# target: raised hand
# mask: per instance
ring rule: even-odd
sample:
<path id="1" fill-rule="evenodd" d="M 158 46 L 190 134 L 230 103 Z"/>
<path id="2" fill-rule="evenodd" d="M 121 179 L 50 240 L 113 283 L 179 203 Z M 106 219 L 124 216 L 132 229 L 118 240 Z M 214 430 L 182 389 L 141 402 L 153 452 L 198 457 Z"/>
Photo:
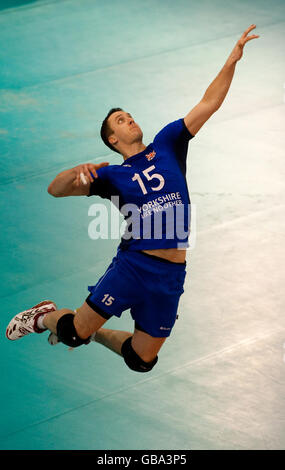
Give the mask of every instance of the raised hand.
<path id="1" fill-rule="evenodd" d="M 253 24 L 246 29 L 240 38 L 237 42 L 230 56 L 231 60 L 235 62 L 241 59 L 243 52 L 244 45 L 249 41 L 253 39 L 261 37 L 258 35 L 253 34 L 255 35 L 248 36 L 248 35 L 252 30 L 256 28 L 256 25 Z"/>

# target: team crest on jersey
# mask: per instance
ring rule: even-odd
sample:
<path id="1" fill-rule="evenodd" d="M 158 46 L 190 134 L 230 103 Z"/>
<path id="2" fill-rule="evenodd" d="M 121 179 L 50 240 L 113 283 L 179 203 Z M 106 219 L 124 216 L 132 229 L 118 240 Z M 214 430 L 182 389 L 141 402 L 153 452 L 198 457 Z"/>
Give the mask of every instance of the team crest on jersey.
<path id="1" fill-rule="evenodd" d="M 156 153 L 157 152 L 154 151 L 150 152 L 151 153 L 145 155 L 148 160 L 149 161 L 153 159 L 155 157 Z"/>

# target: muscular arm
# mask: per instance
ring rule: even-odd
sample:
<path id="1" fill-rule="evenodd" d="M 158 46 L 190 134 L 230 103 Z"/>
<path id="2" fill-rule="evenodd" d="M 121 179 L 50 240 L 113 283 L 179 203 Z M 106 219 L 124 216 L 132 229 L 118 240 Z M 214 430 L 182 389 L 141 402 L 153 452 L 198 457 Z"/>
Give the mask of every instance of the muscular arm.
<path id="1" fill-rule="evenodd" d="M 256 35 L 248 36 L 246 35 L 257 26 L 251 25 L 242 35 L 238 41 L 223 67 L 217 76 L 207 89 L 201 101 L 185 116 L 184 121 L 186 126 L 193 136 L 195 135 L 207 120 L 219 109 L 227 94 L 233 78 L 237 61 L 240 60 L 243 54 L 243 48 L 246 43 L 247 42 L 260 36 Z"/>
<path id="2" fill-rule="evenodd" d="M 80 195 L 83 190 L 87 191 L 89 187 L 87 184 L 88 188 L 83 187 L 83 184 L 77 187 L 75 185 L 77 174 L 75 168 L 71 168 L 73 169 L 66 170 L 58 174 L 54 180 L 50 184 L 48 187 L 48 193 L 55 197 L 65 197 L 74 194 L 74 191 L 80 191 Z"/>
<path id="3" fill-rule="evenodd" d="M 90 186 L 91 182 L 94 181 L 93 174 L 96 179 L 98 176 L 96 171 L 100 168 L 109 164 L 108 162 L 103 162 L 99 164 L 86 164 L 77 166 L 68 170 L 66 170 L 58 174 L 48 187 L 48 193 L 55 197 L 61 197 L 87 195 L 89 194 Z M 87 182 L 86 184 L 83 184 L 80 178 L 80 173 L 83 173 Z"/>

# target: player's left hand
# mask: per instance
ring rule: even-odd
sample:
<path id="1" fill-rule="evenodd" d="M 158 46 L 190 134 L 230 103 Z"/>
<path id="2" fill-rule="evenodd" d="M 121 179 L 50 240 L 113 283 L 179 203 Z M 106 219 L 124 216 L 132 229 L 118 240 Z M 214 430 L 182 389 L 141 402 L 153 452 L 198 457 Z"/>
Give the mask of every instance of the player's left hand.
<path id="1" fill-rule="evenodd" d="M 231 54 L 231 59 L 236 62 L 236 61 L 240 60 L 243 54 L 243 49 L 245 44 L 249 41 L 253 39 L 261 37 L 258 35 L 254 35 L 248 36 L 248 35 L 252 30 L 256 28 L 256 25 L 253 24 L 247 28 L 237 42 Z"/>

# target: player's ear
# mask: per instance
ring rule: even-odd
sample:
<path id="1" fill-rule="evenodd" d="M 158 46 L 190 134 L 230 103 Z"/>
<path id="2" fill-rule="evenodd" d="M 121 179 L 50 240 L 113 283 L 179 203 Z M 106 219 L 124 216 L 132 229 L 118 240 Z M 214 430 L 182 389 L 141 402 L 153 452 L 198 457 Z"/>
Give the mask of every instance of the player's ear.
<path id="1" fill-rule="evenodd" d="M 116 138 L 114 134 L 112 134 L 112 135 L 108 137 L 108 140 L 111 145 L 117 144 L 118 143 L 118 139 Z"/>

